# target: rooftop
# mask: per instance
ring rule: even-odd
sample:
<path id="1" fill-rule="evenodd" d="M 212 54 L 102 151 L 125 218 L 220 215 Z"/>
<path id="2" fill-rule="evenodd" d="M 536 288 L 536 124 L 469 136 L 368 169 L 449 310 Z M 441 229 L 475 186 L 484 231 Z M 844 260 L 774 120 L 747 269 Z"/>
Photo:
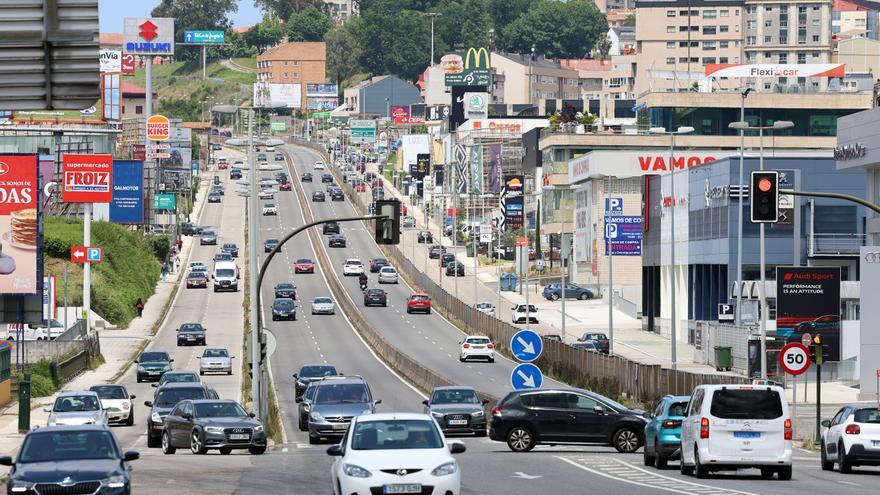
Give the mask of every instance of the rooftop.
<path id="1" fill-rule="evenodd" d="M 257 56 L 257 61 L 272 60 L 326 60 L 326 46 L 324 42 L 294 42 L 278 45 L 269 49 Z"/>

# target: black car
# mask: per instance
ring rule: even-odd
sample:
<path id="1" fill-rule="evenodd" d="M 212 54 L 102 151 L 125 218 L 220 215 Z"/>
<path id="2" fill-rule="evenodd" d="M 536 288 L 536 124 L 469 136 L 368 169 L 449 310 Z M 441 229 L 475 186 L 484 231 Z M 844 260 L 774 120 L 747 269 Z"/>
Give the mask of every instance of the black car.
<path id="1" fill-rule="evenodd" d="M 446 265 L 446 269 L 445 272 L 446 276 L 452 276 L 461 277 L 465 276 L 465 271 L 463 263 L 456 261 L 452 261 Z"/>
<path id="2" fill-rule="evenodd" d="M 188 345 L 206 345 L 206 329 L 199 323 L 184 323 L 177 330 L 177 346 Z"/>
<path id="3" fill-rule="evenodd" d="M 372 196 L 373 200 L 383 200 L 384 198 L 384 190 L 382 187 L 372 188 Z"/>
<path id="4" fill-rule="evenodd" d="M 598 352 L 605 354 L 609 354 L 610 342 L 606 334 L 599 332 L 585 332 L 578 340 L 578 342 L 593 342 Z"/>
<path id="5" fill-rule="evenodd" d="M 442 254 L 446 252 L 446 250 L 444 246 L 437 244 L 432 244 L 429 249 L 428 255 L 430 259 L 439 259 Z"/>
<path id="6" fill-rule="evenodd" d="M 277 239 L 267 239 L 264 243 L 264 252 L 267 253 L 271 252 L 274 248 L 280 244 L 280 241 Z"/>
<path id="7" fill-rule="evenodd" d="M 420 243 L 432 243 L 433 241 L 433 237 L 431 232 L 429 231 L 419 231 L 417 239 L 419 244 Z"/>
<path id="8" fill-rule="evenodd" d="M 304 392 L 309 383 L 320 380 L 328 376 L 337 376 L 338 372 L 334 366 L 325 364 L 311 364 L 307 365 L 303 365 L 298 373 L 294 373 L 292 377 L 296 380 L 295 391 L 297 397 L 301 396 Z"/>
<path id="9" fill-rule="evenodd" d="M 276 153 L 274 156 L 274 160 L 278 161 L 283 160 L 284 160 L 284 155 L 280 153 Z"/>
<path id="10" fill-rule="evenodd" d="M 236 168 L 232 168 L 230 171 L 230 179 L 236 180 L 241 179 L 243 174 L 242 173 L 241 169 Z"/>
<path id="11" fill-rule="evenodd" d="M 276 298 L 287 298 L 295 300 L 297 295 L 295 284 L 288 282 L 277 283 L 274 289 L 274 294 Z"/>
<path id="12" fill-rule="evenodd" d="M 225 195 L 224 190 L 224 188 L 222 184 L 215 184 L 217 185 L 213 185 L 210 192 L 211 194 L 215 193 L 221 195 L 219 196 L 223 196 Z"/>
<path id="13" fill-rule="evenodd" d="M 324 192 L 320 191 L 314 191 L 312 195 L 312 201 L 315 202 L 325 202 L 326 198 Z"/>
<path id="14" fill-rule="evenodd" d="M 131 469 L 124 463 L 139 459 L 139 453 L 135 451 L 122 452 L 112 431 L 108 426 L 96 425 L 82 425 L 32 429 L 26 435 L 15 461 L 9 456 L 0 457 L 0 465 L 10 467 L 7 489 L 9 494 L 77 494 L 81 493 L 126 494 L 131 493 Z"/>
<path id="15" fill-rule="evenodd" d="M 573 389 L 549 389 L 514 391 L 509 393 L 497 403 L 492 412 L 489 435 L 492 440 L 506 443 L 513 452 L 528 452 L 538 444 L 564 444 L 569 443 L 610 445 L 622 453 L 634 453 L 644 444 L 644 431 L 647 421 L 643 411 L 633 410 L 606 397 L 585 390 Z"/>
<path id="16" fill-rule="evenodd" d="M 191 222 L 186 222 L 181 225 L 181 234 L 188 236 L 199 235 L 203 229 L 201 227 Z"/>
<path id="17" fill-rule="evenodd" d="M 267 448 L 266 433 L 262 424 L 253 413 L 247 413 L 237 402 L 230 400 L 200 400 L 183 400 L 165 417 L 161 444 L 163 453 L 167 455 L 173 455 L 177 448 L 189 448 L 193 454 L 199 455 L 204 454 L 210 449 L 218 449 L 222 455 L 230 454 L 233 449 L 247 449 L 253 455 L 262 455 Z"/>
<path id="18" fill-rule="evenodd" d="M 328 247 L 333 248 L 346 248 L 346 238 L 340 234 L 330 236 L 328 243 Z"/>
<path id="19" fill-rule="evenodd" d="M 294 300 L 290 298 L 277 298 L 273 301 L 272 308 L 272 321 L 285 320 L 291 320 L 296 321 L 296 306 Z"/>
<path id="20" fill-rule="evenodd" d="M 344 194 L 342 190 L 337 188 L 330 192 L 331 200 L 332 201 L 344 201 Z"/>
<path id="21" fill-rule="evenodd" d="M 307 172 L 302 174 L 301 175 L 301 181 L 304 182 L 312 182 L 313 180 L 312 174 Z"/>
<path id="22" fill-rule="evenodd" d="M 159 380 L 164 373 L 171 370 L 173 359 L 169 356 L 167 352 L 161 351 L 145 351 L 139 356 L 137 362 L 137 370 L 136 379 L 138 383 L 150 379 Z"/>
<path id="23" fill-rule="evenodd" d="M 333 182 L 333 178 L 332 174 L 326 173 L 322 174 L 321 181 L 323 183 L 331 183 Z"/>
<path id="24" fill-rule="evenodd" d="M 208 203 L 221 203 L 221 197 L 218 193 L 213 192 L 208 195 L 207 200 Z"/>
<path id="25" fill-rule="evenodd" d="M 236 244 L 232 243 L 224 243 L 221 249 L 224 252 L 229 253 L 232 258 L 237 258 L 239 254 L 239 250 Z"/>
<path id="26" fill-rule="evenodd" d="M 216 392 L 203 383 L 182 383 L 167 383 L 156 390 L 154 400 L 144 402 L 145 406 L 151 408 L 146 427 L 148 448 L 158 448 L 160 444 L 164 419 L 181 400 L 192 399 L 219 399 Z"/>
<path id="27" fill-rule="evenodd" d="M 340 234 L 340 227 L 338 223 L 334 222 L 323 223 L 322 231 L 324 235 L 336 234 Z"/>
<path id="28" fill-rule="evenodd" d="M 451 253 L 444 253 L 439 256 L 439 261 L 441 268 L 445 268 L 448 264 L 454 262 L 455 260 L 455 255 Z"/>
<path id="29" fill-rule="evenodd" d="M 379 305 L 383 307 L 387 307 L 387 296 L 386 292 L 382 289 L 378 288 L 370 288 L 364 291 L 364 306 Z"/>

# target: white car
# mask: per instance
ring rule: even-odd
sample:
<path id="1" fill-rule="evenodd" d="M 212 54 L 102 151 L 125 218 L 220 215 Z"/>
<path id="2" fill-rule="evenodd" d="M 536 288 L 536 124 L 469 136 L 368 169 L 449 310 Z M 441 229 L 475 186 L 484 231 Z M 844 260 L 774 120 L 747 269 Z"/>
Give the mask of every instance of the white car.
<path id="1" fill-rule="evenodd" d="M 452 455 L 465 452 L 466 448 L 463 442 L 447 443 L 436 422 L 429 415 L 410 413 L 379 413 L 355 416 L 340 444 L 332 446 L 327 450 L 328 455 L 334 456 L 331 474 L 334 495 L 382 493 L 433 493 L 459 495 L 461 480 L 460 466 Z"/>
<path id="2" fill-rule="evenodd" d="M 379 270 L 378 279 L 379 284 L 398 284 L 398 273 L 395 267 L 388 266 L 384 266 Z"/>
<path id="3" fill-rule="evenodd" d="M 487 359 L 490 363 L 494 363 L 495 359 L 494 352 L 494 346 L 491 341 L 487 336 L 469 336 L 460 343 L 460 353 L 459 360 L 463 362 L 473 358 Z"/>
<path id="4" fill-rule="evenodd" d="M 496 314 L 495 307 L 492 303 L 486 302 L 479 302 L 475 305 L 475 309 L 483 313 L 494 316 Z"/>
<path id="5" fill-rule="evenodd" d="M 836 461 L 840 473 L 850 473 L 853 466 L 866 465 L 880 465 L 880 408 L 873 404 L 853 404 L 841 408 L 832 420 L 822 421 L 822 426 L 827 428 L 822 435 L 821 465 L 823 470 L 832 470 Z"/>
<path id="6" fill-rule="evenodd" d="M 203 272 L 207 271 L 207 267 L 206 266 L 203 262 L 197 261 L 193 261 L 189 263 L 188 272 L 188 273 L 193 272 Z"/>
<path id="7" fill-rule="evenodd" d="M 699 478 L 706 478 L 711 471 L 750 468 L 760 468 L 762 476 L 772 476 L 775 472 L 781 480 L 790 480 L 792 475 L 792 425 L 783 389 L 777 386 L 728 384 L 724 385 L 699 385 L 694 389 L 681 428 L 681 456 L 680 467 L 682 474 L 694 474 Z"/>
<path id="8" fill-rule="evenodd" d="M 100 425 L 108 425 L 108 418 L 98 395 L 92 391 L 71 391 L 60 393 L 51 407 L 45 407 L 44 411 L 49 413 L 46 426 L 78 426 L 95 424 Z"/>
<path id="9" fill-rule="evenodd" d="M 364 273 L 364 267 L 362 262 L 358 259 L 347 259 L 344 264 L 343 269 L 343 276 L 350 276 L 359 275 Z"/>
<path id="10" fill-rule="evenodd" d="M 12 341 L 18 340 L 27 341 L 33 341 L 54 340 L 64 333 L 65 329 L 63 324 L 54 319 L 45 320 L 40 324 L 31 324 L 9 323 L 7 326 L 7 330 L 5 338 Z"/>
<path id="11" fill-rule="evenodd" d="M 335 305 L 332 299 L 328 297 L 319 297 L 314 298 L 312 303 L 311 310 L 311 315 L 320 314 L 327 314 L 331 315 L 335 314 Z"/>
<path id="12" fill-rule="evenodd" d="M 274 195 L 275 191 L 274 189 L 265 189 L 260 191 L 258 195 L 259 199 L 274 199 Z"/>
<path id="13" fill-rule="evenodd" d="M 538 324 L 537 309 L 533 304 L 528 304 L 528 312 L 525 304 L 520 304 L 512 308 L 512 323 L 531 323 Z"/>
<path id="14" fill-rule="evenodd" d="M 262 215 L 265 216 L 277 216 L 278 212 L 276 205 L 272 203 L 267 203 L 263 205 L 262 211 Z"/>
<path id="15" fill-rule="evenodd" d="M 134 410 L 132 402 L 136 397 L 135 395 L 130 395 L 124 386 L 116 384 L 105 384 L 103 385 L 93 385 L 89 390 L 96 393 L 100 400 L 102 407 L 106 410 L 107 418 L 109 423 L 121 423 L 131 427 L 134 423 Z"/>
<path id="16" fill-rule="evenodd" d="M 315 170 L 324 170 L 325 168 L 325 166 L 323 162 L 321 161 L 316 161 L 314 167 Z"/>

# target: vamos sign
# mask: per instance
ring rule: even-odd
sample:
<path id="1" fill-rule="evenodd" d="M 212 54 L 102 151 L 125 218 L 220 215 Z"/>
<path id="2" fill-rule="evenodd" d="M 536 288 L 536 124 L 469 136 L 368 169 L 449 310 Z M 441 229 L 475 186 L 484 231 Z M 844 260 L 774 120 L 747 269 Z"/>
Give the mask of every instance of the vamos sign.
<path id="1" fill-rule="evenodd" d="M 153 115 L 146 120 L 146 132 L 148 140 L 159 141 L 163 141 L 169 139 L 170 135 L 170 123 L 168 118 L 162 115 Z"/>
<path id="2" fill-rule="evenodd" d="M 106 154 L 72 154 L 68 153 L 63 156 L 63 175 L 62 198 L 64 202 L 91 203 L 108 203 L 112 201 L 112 155 Z"/>

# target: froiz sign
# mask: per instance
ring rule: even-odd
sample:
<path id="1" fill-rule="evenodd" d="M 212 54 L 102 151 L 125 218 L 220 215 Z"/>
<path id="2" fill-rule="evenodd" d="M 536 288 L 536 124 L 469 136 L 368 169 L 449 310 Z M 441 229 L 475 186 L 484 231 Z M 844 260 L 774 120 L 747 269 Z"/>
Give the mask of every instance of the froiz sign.
<path id="1" fill-rule="evenodd" d="M 106 154 L 68 154 L 63 155 L 63 175 L 62 198 L 64 202 L 99 203 L 109 203 L 112 199 L 112 155 Z"/>

